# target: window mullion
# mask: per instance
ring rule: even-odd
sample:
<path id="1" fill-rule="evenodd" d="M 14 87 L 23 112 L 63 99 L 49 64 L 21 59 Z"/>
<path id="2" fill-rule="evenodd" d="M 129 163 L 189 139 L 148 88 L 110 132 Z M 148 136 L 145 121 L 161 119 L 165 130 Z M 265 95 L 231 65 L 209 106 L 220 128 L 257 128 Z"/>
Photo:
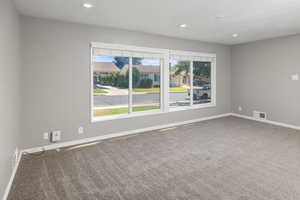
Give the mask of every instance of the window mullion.
<path id="1" fill-rule="evenodd" d="M 169 55 L 165 55 L 164 58 L 162 66 L 163 70 L 162 71 L 162 77 L 161 75 L 162 83 L 162 90 L 163 95 L 162 103 L 163 101 L 162 107 L 163 105 L 163 110 L 164 112 L 168 112 L 169 110 Z"/>
<path id="2" fill-rule="evenodd" d="M 164 80 L 163 82 L 164 78 L 164 64 L 162 59 L 160 59 L 160 110 L 164 110 L 165 109 L 164 104 Z"/>
<path id="3" fill-rule="evenodd" d="M 129 57 L 129 73 L 128 71 L 129 75 L 129 92 L 128 90 L 129 94 L 129 113 L 132 113 L 133 110 L 132 105 L 133 100 L 132 95 L 132 87 L 133 89 L 132 82 L 132 57 Z"/>
<path id="4" fill-rule="evenodd" d="M 193 60 L 191 60 L 190 63 L 190 105 L 193 106 L 193 95 L 194 97 L 193 92 L 194 92 L 193 87 Z"/>

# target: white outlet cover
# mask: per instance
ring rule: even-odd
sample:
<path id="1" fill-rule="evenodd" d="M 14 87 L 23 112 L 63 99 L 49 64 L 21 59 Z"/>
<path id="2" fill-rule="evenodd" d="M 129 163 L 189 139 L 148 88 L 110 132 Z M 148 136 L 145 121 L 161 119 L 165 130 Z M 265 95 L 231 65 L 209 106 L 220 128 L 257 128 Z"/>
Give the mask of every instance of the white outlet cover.
<path id="1" fill-rule="evenodd" d="M 44 132 L 43 135 L 44 140 L 48 140 L 49 138 L 49 133 L 48 132 Z"/>
<path id="2" fill-rule="evenodd" d="M 79 127 L 78 129 L 78 133 L 81 134 L 85 133 L 84 132 L 84 128 L 83 127 Z"/>
<path id="3" fill-rule="evenodd" d="M 19 150 L 20 149 L 16 148 L 14 154 L 13 152 L 12 163 L 12 168 L 13 170 L 18 161 L 19 154 Z"/>
<path id="4" fill-rule="evenodd" d="M 240 105 L 238 108 L 239 111 L 242 111 L 242 107 Z"/>
<path id="5" fill-rule="evenodd" d="M 58 131 L 53 131 L 52 134 L 52 142 L 60 141 L 61 139 L 61 131 L 57 130 Z"/>
<path id="6" fill-rule="evenodd" d="M 298 81 L 299 79 L 299 75 L 297 74 L 293 74 L 292 76 L 291 74 L 291 79 L 294 81 Z"/>
<path id="7" fill-rule="evenodd" d="M 19 149 L 17 148 L 16 147 L 14 155 L 15 156 L 15 160 L 17 163 L 19 154 Z"/>

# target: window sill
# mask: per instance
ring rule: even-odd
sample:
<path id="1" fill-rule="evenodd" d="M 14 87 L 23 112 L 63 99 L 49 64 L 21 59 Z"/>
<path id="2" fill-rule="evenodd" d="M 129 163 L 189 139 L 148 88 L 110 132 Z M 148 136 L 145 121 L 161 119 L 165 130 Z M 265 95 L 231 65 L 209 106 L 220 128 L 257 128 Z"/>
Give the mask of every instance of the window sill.
<path id="1" fill-rule="evenodd" d="M 167 112 L 173 112 L 180 111 L 191 110 L 205 108 L 216 107 L 216 104 L 214 103 L 204 103 L 206 104 L 201 104 L 190 106 L 185 106 L 173 108 L 169 108 L 169 111 Z"/>
<path id="2" fill-rule="evenodd" d="M 214 103 L 205 103 L 207 104 L 202 104 L 190 106 L 186 106 L 174 108 L 169 108 L 169 110 L 165 112 L 164 112 L 160 109 L 161 110 L 146 111 L 142 111 L 134 113 L 128 114 L 113 115 L 109 116 L 97 117 L 93 117 L 91 121 L 93 123 L 102 121 L 106 121 L 113 120 L 131 118 L 145 116 L 153 115 L 162 114 L 173 112 L 189 110 L 193 110 L 197 109 L 206 108 L 216 107 L 216 104 Z"/>
<path id="3" fill-rule="evenodd" d="M 147 111 L 134 112 L 130 114 L 125 114 L 115 115 L 99 117 L 93 117 L 92 119 L 92 123 L 102 121 L 114 120 L 121 119 L 131 118 L 136 117 L 152 115 L 165 113 L 160 109 L 159 110 Z"/>

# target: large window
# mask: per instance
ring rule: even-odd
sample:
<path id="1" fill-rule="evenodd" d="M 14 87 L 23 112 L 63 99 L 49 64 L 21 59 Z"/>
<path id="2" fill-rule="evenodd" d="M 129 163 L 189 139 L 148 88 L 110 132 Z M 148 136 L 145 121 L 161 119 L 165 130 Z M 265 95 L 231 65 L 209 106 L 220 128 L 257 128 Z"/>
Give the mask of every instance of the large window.
<path id="1" fill-rule="evenodd" d="M 185 60 L 171 59 L 169 63 L 169 104 L 170 108 L 188 107 L 199 104 L 206 104 L 211 102 L 211 62 L 207 61 L 197 61 Z"/>
<path id="2" fill-rule="evenodd" d="M 191 78 L 190 75 L 190 62 L 188 61 L 171 59 L 169 63 L 169 106 L 174 108 L 175 107 L 190 106 L 191 103 L 189 94 Z"/>
<path id="3" fill-rule="evenodd" d="M 211 101 L 211 62 L 210 62 L 193 61 L 193 104 L 201 104 L 210 103 Z"/>
<path id="4" fill-rule="evenodd" d="M 132 70 L 133 100 L 133 112 L 137 112 L 141 111 L 150 110 L 160 109 L 160 99 L 161 101 L 160 94 L 160 87 L 161 83 L 160 82 L 161 60 L 158 58 L 141 58 L 133 57 L 134 60 L 140 61 L 132 66 Z"/>
<path id="5" fill-rule="evenodd" d="M 93 113 L 94 117 L 98 117 L 108 115 L 114 115 L 128 113 L 129 111 L 129 73 L 126 67 L 129 63 L 129 57 L 109 56 L 93 56 L 93 80 L 94 82 L 93 87 L 94 109 Z"/>
<path id="6" fill-rule="evenodd" d="M 215 55 L 190 52 L 177 51 L 120 45 L 99 43 L 93 43 L 91 50 L 91 79 L 92 87 L 91 110 L 92 120 L 102 120 L 148 114 L 148 113 L 167 112 L 172 110 L 190 108 L 197 108 L 215 105 Z"/>

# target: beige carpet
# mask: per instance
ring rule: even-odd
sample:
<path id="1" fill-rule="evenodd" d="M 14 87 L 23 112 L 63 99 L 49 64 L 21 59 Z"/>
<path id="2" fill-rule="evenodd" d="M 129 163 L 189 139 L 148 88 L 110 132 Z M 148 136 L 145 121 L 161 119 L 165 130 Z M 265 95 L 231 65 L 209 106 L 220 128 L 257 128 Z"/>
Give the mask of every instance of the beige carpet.
<path id="1" fill-rule="evenodd" d="M 77 149 L 64 149 L 59 152 L 51 151 L 39 156 L 28 155 L 23 157 L 8 200 L 163 200 L 300 200 L 300 131 L 293 130 L 233 117 L 227 117 L 219 119 L 182 126 L 163 132 L 155 131 L 135 136 L 107 140 L 91 146 Z"/>

